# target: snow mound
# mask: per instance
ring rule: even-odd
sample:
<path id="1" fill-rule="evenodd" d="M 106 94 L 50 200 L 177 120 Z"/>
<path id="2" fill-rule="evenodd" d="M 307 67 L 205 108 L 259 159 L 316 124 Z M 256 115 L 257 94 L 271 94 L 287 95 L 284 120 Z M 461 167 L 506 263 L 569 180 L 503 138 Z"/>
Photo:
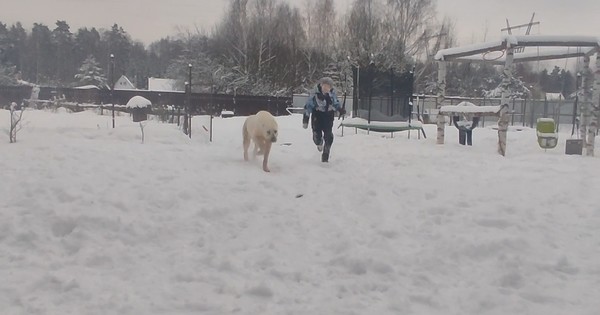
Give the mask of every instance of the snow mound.
<path id="1" fill-rule="evenodd" d="M 60 106 L 62 107 L 58 107 L 55 112 L 61 114 L 63 114 L 72 113 L 73 111 L 64 107 Z"/>
<path id="2" fill-rule="evenodd" d="M 126 108 L 145 108 L 152 105 L 151 101 L 141 96 L 137 95 L 130 99 L 126 105 Z"/>

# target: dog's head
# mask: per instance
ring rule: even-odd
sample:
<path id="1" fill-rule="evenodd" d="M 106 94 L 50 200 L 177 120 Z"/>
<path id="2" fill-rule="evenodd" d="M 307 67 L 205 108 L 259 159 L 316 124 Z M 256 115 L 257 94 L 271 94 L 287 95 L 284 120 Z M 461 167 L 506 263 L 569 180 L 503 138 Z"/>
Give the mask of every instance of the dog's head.
<path id="1" fill-rule="evenodd" d="M 275 142 L 277 141 L 278 131 L 277 129 L 267 129 L 266 134 L 267 132 L 266 139 L 269 140 L 274 143 Z"/>

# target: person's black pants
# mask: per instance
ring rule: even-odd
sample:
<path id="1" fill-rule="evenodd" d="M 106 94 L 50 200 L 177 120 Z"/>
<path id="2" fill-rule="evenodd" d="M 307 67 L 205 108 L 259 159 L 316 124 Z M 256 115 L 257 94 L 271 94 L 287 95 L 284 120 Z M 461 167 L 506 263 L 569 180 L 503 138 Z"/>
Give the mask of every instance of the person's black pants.
<path id="1" fill-rule="evenodd" d="M 472 145 L 472 130 L 461 130 L 463 129 L 459 130 L 459 144 L 464 145 L 466 144 L 470 146 Z"/>
<path id="2" fill-rule="evenodd" d="M 324 147 L 330 148 L 333 142 L 334 137 L 332 131 L 335 114 L 333 111 L 324 112 L 316 111 L 312 113 L 312 120 L 313 140 L 316 145 L 322 145 L 324 139 Z"/>

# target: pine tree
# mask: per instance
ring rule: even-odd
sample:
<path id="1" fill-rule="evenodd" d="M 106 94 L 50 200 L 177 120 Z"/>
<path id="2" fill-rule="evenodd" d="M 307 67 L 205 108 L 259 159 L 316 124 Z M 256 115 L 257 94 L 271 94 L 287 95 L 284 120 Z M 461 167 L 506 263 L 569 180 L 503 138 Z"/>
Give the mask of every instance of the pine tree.
<path id="1" fill-rule="evenodd" d="M 61 85 L 70 83 L 74 74 L 76 71 L 76 65 L 73 61 L 73 35 L 70 30 L 70 27 L 66 21 L 56 21 L 56 27 L 52 32 L 52 41 L 55 48 L 56 78 L 57 83 Z"/>
<path id="2" fill-rule="evenodd" d="M 100 86 L 106 83 L 106 79 L 102 70 L 99 65 L 99 64 L 91 54 L 84 61 L 78 72 L 75 76 L 79 83 L 83 85 L 93 85 Z"/>
<path id="3" fill-rule="evenodd" d="M 17 82 L 15 78 L 15 66 L 6 66 L 2 64 L 0 64 L 0 85 L 5 85 L 3 86 L 10 85 L 8 86 L 17 85 Z"/>

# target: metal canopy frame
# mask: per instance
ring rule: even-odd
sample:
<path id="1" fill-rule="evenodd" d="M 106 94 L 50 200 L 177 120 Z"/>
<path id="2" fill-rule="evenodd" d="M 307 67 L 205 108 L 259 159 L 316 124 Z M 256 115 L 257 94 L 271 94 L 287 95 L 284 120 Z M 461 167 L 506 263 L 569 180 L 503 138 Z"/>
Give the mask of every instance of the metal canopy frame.
<path id="1" fill-rule="evenodd" d="M 576 57 L 584 57 L 583 75 L 584 83 L 584 99 L 582 103 L 582 117 L 581 132 L 586 138 L 586 152 L 588 156 L 594 156 L 594 145 L 598 124 L 597 118 L 600 114 L 600 37 L 590 36 L 522 35 L 504 35 L 501 40 L 445 49 L 438 51 L 434 58 L 438 64 L 438 77 L 436 105 L 438 109 L 442 106 L 445 96 L 447 62 L 483 62 L 498 65 L 503 65 L 502 78 L 502 93 L 501 108 L 498 114 L 498 153 L 504 157 L 506 153 L 506 148 L 508 124 L 508 105 L 510 90 L 509 86 L 512 78 L 512 67 L 514 63 L 521 62 L 562 59 Z M 444 144 L 444 130 L 445 122 L 444 115 L 438 115 L 437 124 L 437 144 Z M 493 59 L 485 57 L 489 52 L 502 52 L 502 56 Z M 591 57 L 596 54 L 596 71 L 592 72 L 590 65 Z M 537 47 L 537 52 L 521 52 L 526 47 Z M 548 47 L 562 47 L 562 49 L 539 49 Z M 576 47 L 575 51 L 571 52 L 572 47 Z"/>
<path id="2" fill-rule="evenodd" d="M 531 47 L 564 47 L 561 49 L 557 49 L 542 51 L 534 53 L 519 53 L 514 55 L 513 62 L 524 62 L 542 60 L 550 60 L 577 57 L 591 56 L 600 50 L 600 37 L 590 36 L 563 36 L 517 35 L 504 36 L 498 41 L 492 41 L 483 43 L 445 49 L 438 51 L 435 57 L 435 61 L 461 61 L 484 62 L 500 65 L 504 65 L 506 60 L 506 56 L 493 60 L 485 59 L 485 54 L 491 52 L 504 51 L 508 48 Z M 572 47 L 576 47 L 575 51 L 572 51 Z"/>

